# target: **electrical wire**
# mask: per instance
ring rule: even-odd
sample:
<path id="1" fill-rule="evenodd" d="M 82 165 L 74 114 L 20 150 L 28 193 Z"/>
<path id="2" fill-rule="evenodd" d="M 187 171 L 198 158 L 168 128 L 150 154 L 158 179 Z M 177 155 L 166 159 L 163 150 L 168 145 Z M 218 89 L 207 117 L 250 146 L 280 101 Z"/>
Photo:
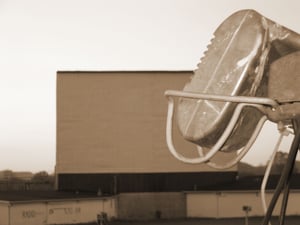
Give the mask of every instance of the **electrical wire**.
<path id="1" fill-rule="evenodd" d="M 275 146 L 272 154 L 266 169 L 261 186 L 261 196 L 262 206 L 265 214 L 267 211 L 267 207 L 265 193 L 266 189 L 266 185 L 268 181 L 270 175 L 271 169 L 275 159 L 276 154 L 282 141 L 284 134 L 285 133 L 281 132 L 277 142 Z"/>
<path id="2" fill-rule="evenodd" d="M 282 202 L 281 206 L 281 210 L 279 220 L 279 225 L 284 225 L 286 212 L 288 201 L 290 189 L 290 182 L 294 167 L 296 158 L 295 158 L 291 166 L 291 168 L 289 172 L 288 178 L 285 185 L 284 190 Z M 293 126 L 295 130 L 299 128 L 298 125 L 300 125 L 295 122 L 297 121 L 293 121 Z M 298 151 L 299 149 L 300 145 L 299 147 L 298 145 Z"/>
<path id="3" fill-rule="evenodd" d="M 276 152 L 277 154 L 280 145 L 282 141 L 284 134 L 285 133 L 281 132 L 279 137 L 275 146 L 269 162 L 266 169 L 263 180 L 261 184 L 260 191 L 261 195 L 261 199 L 263 210 L 266 215 L 267 212 L 266 193 L 266 188 L 271 171 L 273 164 L 275 160 Z M 267 224 L 271 225 L 271 222 L 270 222 Z"/>
<path id="4" fill-rule="evenodd" d="M 290 180 L 294 165 L 294 162 L 296 158 L 298 151 L 300 143 L 300 129 L 298 129 L 300 124 L 300 118 L 297 118 L 293 120 L 293 126 L 295 131 L 295 135 L 289 152 L 287 161 L 283 169 L 281 176 L 269 205 L 265 216 L 262 222 L 262 225 L 267 225 L 269 222 L 271 218 L 274 209 L 280 195 L 282 191 L 285 186 L 289 181 Z M 283 216 L 282 214 L 281 217 Z"/>

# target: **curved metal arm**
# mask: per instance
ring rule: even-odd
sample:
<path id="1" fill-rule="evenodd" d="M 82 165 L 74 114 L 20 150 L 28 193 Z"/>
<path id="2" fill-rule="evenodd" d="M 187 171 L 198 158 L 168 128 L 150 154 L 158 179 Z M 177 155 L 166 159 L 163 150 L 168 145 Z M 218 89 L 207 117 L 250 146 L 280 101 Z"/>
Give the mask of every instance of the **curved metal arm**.
<path id="1" fill-rule="evenodd" d="M 165 92 L 165 96 L 168 97 L 174 96 L 179 97 L 197 99 L 228 102 L 241 103 L 255 104 L 264 105 L 270 106 L 274 108 L 280 105 L 275 100 L 268 98 L 259 97 L 243 96 L 228 96 L 220 95 L 208 94 L 191 92 L 172 90 L 168 90 L 166 91 Z"/>
<path id="2" fill-rule="evenodd" d="M 219 165 L 213 162 L 209 161 L 206 164 L 211 167 L 219 170 L 228 169 L 236 165 L 247 153 L 248 152 L 255 141 L 263 126 L 268 117 L 264 116 L 263 116 L 258 123 L 251 137 L 243 149 L 238 153 L 236 157 L 231 160 L 223 165 Z"/>
<path id="3" fill-rule="evenodd" d="M 173 144 L 172 130 L 173 126 L 172 125 L 174 110 L 174 100 L 170 94 L 166 93 L 168 100 L 168 109 L 167 118 L 166 135 L 167 143 L 169 150 L 174 157 L 179 160 L 186 163 L 196 164 L 199 163 L 208 162 L 221 148 L 227 140 L 231 134 L 238 120 L 240 114 L 242 110 L 245 106 L 250 106 L 255 107 L 262 111 L 263 111 L 263 106 L 258 104 L 240 103 L 238 104 L 228 125 L 219 139 L 216 143 L 206 155 L 195 158 L 188 158 L 179 153 L 178 152 L 175 148 Z M 252 144 L 246 145 L 247 148 L 244 148 L 244 151 L 248 151 L 250 148 Z M 260 130 L 263 124 L 263 122 L 258 129 Z M 206 95 L 202 95 L 202 97 L 206 99 Z"/>

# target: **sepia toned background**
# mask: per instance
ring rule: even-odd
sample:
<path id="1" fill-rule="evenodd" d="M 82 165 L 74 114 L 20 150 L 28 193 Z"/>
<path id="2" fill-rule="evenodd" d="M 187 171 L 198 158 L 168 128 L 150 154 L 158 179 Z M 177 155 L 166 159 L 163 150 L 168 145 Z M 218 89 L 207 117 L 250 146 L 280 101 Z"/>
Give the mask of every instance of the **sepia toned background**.
<path id="1" fill-rule="evenodd" d="M 36 0 L 21 1 L 15 0 L 0 0 L 0 29 L 1 33 L 0 42 L 0 116 L 0 170 L 7 169 L 33 171 L 46 170 L 53 173 L 56 157 L 56 128 L 56 72 L 70 70 L 92 71 L 141 70 L 146 71 L 173 70 L 190 71 L 194 70 L 211 38 L 214 31 L 221 22 L 231 14 L 239 9 L 252 8 L 265 16 L 300 33 L 299 14 L 300 3 L 296 0 L 285 0 L 249 1 L 229 0 L 225 1 L 213 0 L 209 1 L 191 0 L 140 1 L 136 0 L 89 1 L 67 0 L 40 1 Z M 256 165 L 263 164 L 268 158 L 268 150 L 275 145 L 277 133 L 275 124 L 267 123 L 262 134 L 249 155 L 245 160 Z M 290 137 L 282 145 L 281 150 L 288 149 Z M 117 135 L 116 140 L 121 140 L 125 137 L 122 133 Z M 183 87 L 185 83 L 178 82 L 178 87 Z"/>

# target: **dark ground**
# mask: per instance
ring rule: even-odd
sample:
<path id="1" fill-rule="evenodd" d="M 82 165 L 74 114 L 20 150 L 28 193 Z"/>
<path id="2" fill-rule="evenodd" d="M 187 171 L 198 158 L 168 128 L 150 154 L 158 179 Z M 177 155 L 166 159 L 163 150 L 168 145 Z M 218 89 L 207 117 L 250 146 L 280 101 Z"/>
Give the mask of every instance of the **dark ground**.
<path id="1" fill-rule="evenodd" d="M 5 201 L 19 201 L 44 200 L 59 199 L 63 199 L 84 198 L 95 198 L 100 197 L 95 194 L 97 193 L 86 193 L 82 192 L 78 193 L 73 192 L 51 191 L 0 191 L 0 200 Z"/>
<path id="2" fill-rule="evenodd" d="M 235 218 L 233 219 L 196 219 L 174 220 L 168 220 L 146 221 L 112 221 L 107 224 L 108 225 L 245 225 L 245 219 L 243 218 Z M 300 225 L 300 216 L 296 217 L 297 216 L 293 217 L 287 217 L 285 223 L 285 225 Z M 260 225 L 262 221 L 262 218 L 258 218 L 256 217 L 254 218 L 249 218 L 248 225 Z M 271 220 L 272 225 L 277 225 L 278 223 L 278 218 L 273 218 L 272 222 Z M 88 225 L 98 225 L 95 223 L 88 223 L 90 224 L 85 224 Z"/>

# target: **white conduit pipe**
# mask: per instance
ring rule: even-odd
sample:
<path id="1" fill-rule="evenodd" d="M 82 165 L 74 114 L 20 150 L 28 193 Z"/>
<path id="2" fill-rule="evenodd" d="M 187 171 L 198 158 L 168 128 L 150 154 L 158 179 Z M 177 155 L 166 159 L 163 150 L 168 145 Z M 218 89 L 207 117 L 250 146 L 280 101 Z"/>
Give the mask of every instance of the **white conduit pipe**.
<path id="1" fill-rule="evenodd" d="M 267 118 L 266 116 L 263 116 L 258 123 L 251 137 L 247 143 L 242 150 L 238 153 L 236 157 L 235 157 L 231 160 L 223 165 L 219 165 L 213 162 L 209 161 L 206 164 L 212 168 L 220 170 L 228 169 L 234 166 L 245 156 L 252 146 L 260 132 Z M 202 154 L 203 156 L 203 151 Z M 198 150 L 199 152 L 199 149 Z M 202 152 L 202 149 L 201 150 Z"/>
<path id="2" fill-rule="evenodd" d="M 277 142 L 275 146 L 272 154 L 266 169 L 263 180 L 261 186 L 261 196 L 262 206 L 265 214 L 267 211 L 267 207 L 265 193 L 266 189 L 266 185 L 271 171 L 272 166 L 274 162 L 276 154 L 282 141 L 284 134 L 284 132 L 280 132 L 280 135 Z"/>

